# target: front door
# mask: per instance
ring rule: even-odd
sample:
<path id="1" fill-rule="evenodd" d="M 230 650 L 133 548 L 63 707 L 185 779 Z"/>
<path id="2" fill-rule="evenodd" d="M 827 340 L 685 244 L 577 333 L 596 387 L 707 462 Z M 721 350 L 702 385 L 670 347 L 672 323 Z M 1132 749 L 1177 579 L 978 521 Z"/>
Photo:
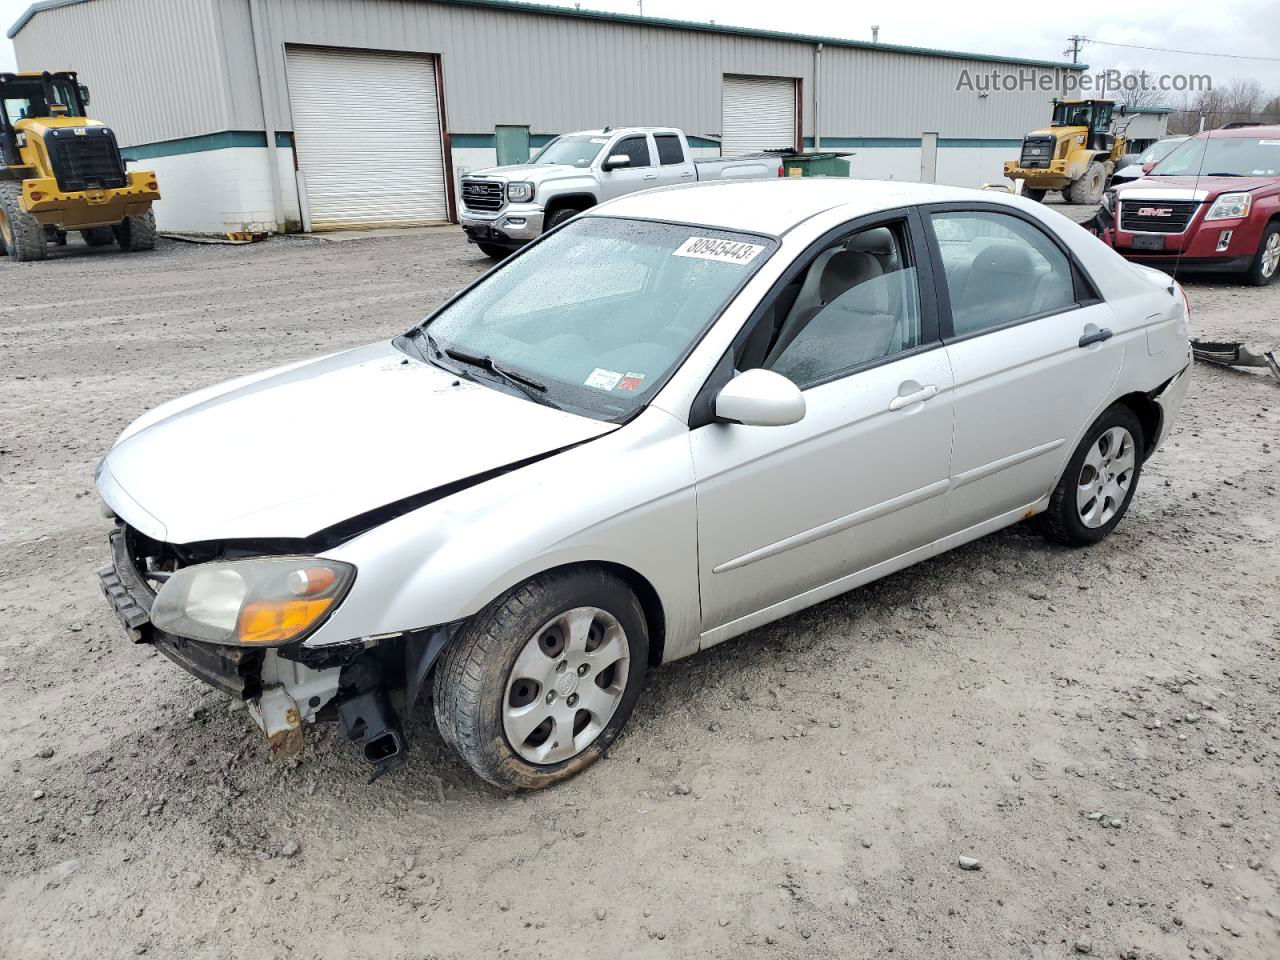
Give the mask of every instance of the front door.
<path id="1" fill-rule="evenodd" d="M 658 177 L 648 136 L 642 133 L 621 138 L 608 148 L 601 156 L 602 163 L 615 156 L 626 156 L 631 160 L 628 165 L 601 172 L 601 201 L 610 199 L 657 185 Z"/>
<path id="2" fill-rule="evenodd" d="M 768 617 L 769 608 L 831 588 L 837 581 L 931 542 L 941 534 L 952 429 L 951 371 L 938 337 L 932 298 L 920 289 L 920 249 L 906 217 L 828 236 L 786 274 L 741 337 L 734 357 L 737 370 L 764 367 L 788 377 L 804 390 L 805 418 L 793 425 L 762 427 L 712 422 L 691 432 L 697 489 L 700 575 L 705 642 L 715 642 L 736 632 L 733 625 Z"/>
<path id="3" fill-rule="evenodd" d="M 495 131 L 496 160 L 498 166 L 514 165 L 527 163 L 530 157 L 529 126 L 497 125 Z"/>
<path id="4" fill-rule="evenodd" d="M 951 490 L 948 495 L 948 532 L 957 532 L 1006 512 L 1029 506 L 1051 490 L 1079 432 L 1096 417 L 1120 371 L 1124 337 L 1109 338 L 1115 323 L 1110 307 L 1096 298 L 1061 247 L 1034 223 L 1006 211 L 949 209 L 932 213 L 931 221 L 943 267 L 939 284 L 946 349 L 955 375 L 955 432 Z"/>

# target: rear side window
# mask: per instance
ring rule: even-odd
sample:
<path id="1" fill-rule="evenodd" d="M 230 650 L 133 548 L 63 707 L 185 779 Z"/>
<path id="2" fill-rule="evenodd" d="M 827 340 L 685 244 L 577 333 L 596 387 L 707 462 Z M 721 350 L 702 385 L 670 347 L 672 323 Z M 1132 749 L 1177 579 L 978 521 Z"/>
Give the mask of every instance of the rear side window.
<path id="1" fill-rule="evenodd" d="M 1067 257 L 1043 232 L 1019 218 L 1000 213 L 971 211 L 939 213 L 932 216 L 950 299 L 954 337 L 965 337 L 1035 316 L 1063 310 L 1075 303 L 1073 272 Z"/>
<path id="2" fill-rule="evenodd" d="M 684 154 L 678 136 L 665 134 L 655 136 L 660 165 L 672 165 L 684 163 Z"/>
<path id="3" fill-rule="evenodd" d="M 631 157 L 630 168 L 652 166 L 652 161 L 646 137 L 641 136 L 627 137 L 619 142 L 610 150 L 610 156 L 622 154 Z"/>

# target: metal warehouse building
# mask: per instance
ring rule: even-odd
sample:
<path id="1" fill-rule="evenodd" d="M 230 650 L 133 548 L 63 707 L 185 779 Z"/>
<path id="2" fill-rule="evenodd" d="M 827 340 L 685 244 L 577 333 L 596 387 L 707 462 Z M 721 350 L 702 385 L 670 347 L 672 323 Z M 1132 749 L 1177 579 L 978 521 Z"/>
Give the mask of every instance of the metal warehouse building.
<path id="1" fill-rule="evenodd" d="M 200 232 L 326 229 L 356 225 L 419 224 L 455 219 L 459 174 L 495 163 L 521 160 L 558 133 L 607 125 L 677 125 L 703 156 L 785 146 L 851 151 L 853 176 L 977 185 L 999 179 L 1003 160 L 1016 158 L 1022 135 L 1047 123 L 1053 91 L 1043 85 L 1078 66 L 488 0 L 46 0 L 33 5 L 10 30 L 22 70 L 76 69 L 92 92 L 91 114 L 113 127 L 127 157 L 158 171 L 164 197 L 155 210 L 162 230 Z M 966 70 L 970 76 L 1019 73 L 1026 82 L 1015 92 L 956 89 Z"/>

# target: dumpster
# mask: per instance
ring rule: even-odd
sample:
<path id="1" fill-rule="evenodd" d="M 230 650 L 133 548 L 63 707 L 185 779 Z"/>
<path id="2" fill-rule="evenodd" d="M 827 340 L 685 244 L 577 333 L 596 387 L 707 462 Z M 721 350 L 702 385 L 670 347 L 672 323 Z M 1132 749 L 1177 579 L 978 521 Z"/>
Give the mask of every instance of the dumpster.
<path id="1" fill-rule="evenodd" d="M 784 159 L 785 174 L 789 177 L 800 176 L 806 177 L 821 176 L 850 177 L 850 156 L 828 152 L 814 152 L 791 155 Z"/>

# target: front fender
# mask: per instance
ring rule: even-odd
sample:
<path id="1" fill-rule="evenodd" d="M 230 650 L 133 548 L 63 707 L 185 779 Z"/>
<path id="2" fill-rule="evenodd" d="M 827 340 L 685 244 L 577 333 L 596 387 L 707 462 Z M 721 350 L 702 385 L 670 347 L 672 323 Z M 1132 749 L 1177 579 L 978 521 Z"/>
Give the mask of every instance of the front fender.
<path id="1" fill-rule="evenodd" d="M 696 651 L 701 624 L 698 596 L 696 507 L 687 427 L 660 409 L 653 407 L 619 430 L 392 520 L 324 555 L 356 565 L 356 581 L 341 607 L 306 643 L 314 647 L 467 619 L 509 589 L 539 573 L 570 563 L 612 563 L 632 570 L 652 585 L 664 612 L 666 633 L 665 660 Z"/>

